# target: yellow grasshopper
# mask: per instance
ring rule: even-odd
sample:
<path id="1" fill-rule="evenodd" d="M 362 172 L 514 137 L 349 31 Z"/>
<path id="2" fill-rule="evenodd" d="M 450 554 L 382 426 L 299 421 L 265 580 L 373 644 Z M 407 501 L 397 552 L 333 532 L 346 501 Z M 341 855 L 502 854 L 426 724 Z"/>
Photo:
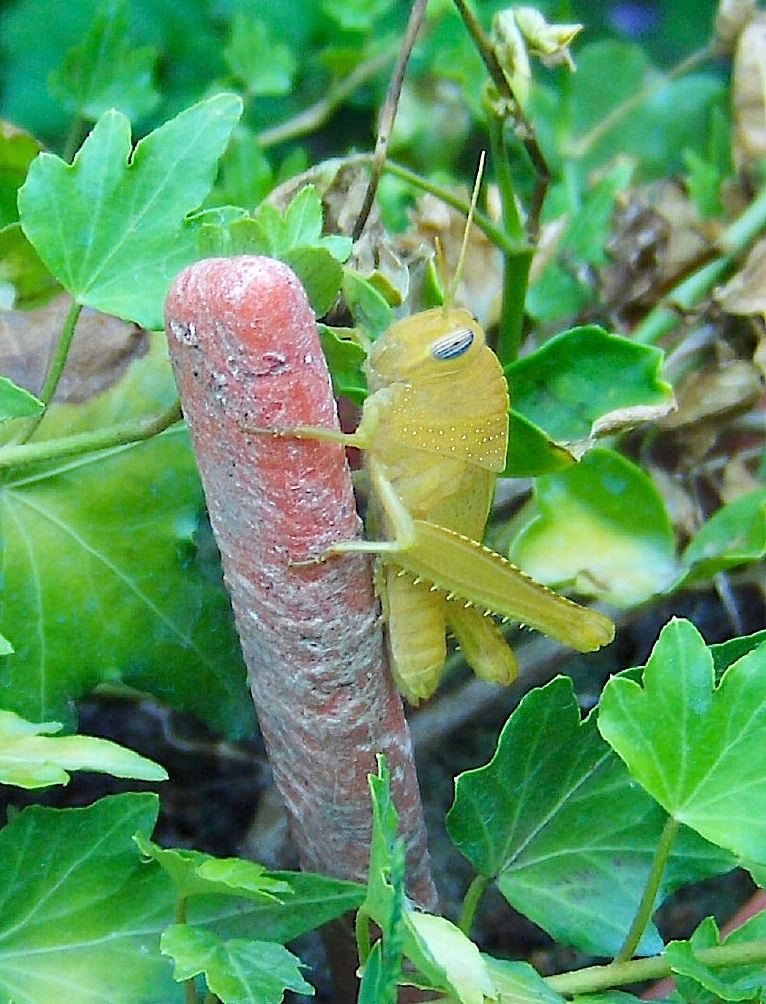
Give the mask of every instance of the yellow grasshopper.
<path id="1" fill-rule="evenodd" d="M 583 607 L 541 585 L 481 542 L 492 502 L 496 475 L 504 469 L 508 442 L 509 391 L 499 360 L 487 345 L 482 327 L 467 310 L 450 306 L 447 299 L 444 306 L 424 311 L 394 323 L 372 347 L 365 365 L 370 390 L 356 432 L 348 434 L 317 427 L 251 430 L 283 436 L 327 441 L 364 449 L 371 494 L 366 528 L 372 539 L 335 542 L 318 560 L 355 551 L 377 555 L 376 580 L 387 622 L 392 671 L 400 690 L 412 704 L 433 695 L 446 662 L 446 631 L 453 633 L 470 667 L 483 679 L 508 684 L 518 675 L 516 659 L 490 615 L 518 621 L 578 650 L 591 652 L 612 641 L 615 625 L 599 612 Z M 458 269 L 450 288 L 457 286 Z"/>

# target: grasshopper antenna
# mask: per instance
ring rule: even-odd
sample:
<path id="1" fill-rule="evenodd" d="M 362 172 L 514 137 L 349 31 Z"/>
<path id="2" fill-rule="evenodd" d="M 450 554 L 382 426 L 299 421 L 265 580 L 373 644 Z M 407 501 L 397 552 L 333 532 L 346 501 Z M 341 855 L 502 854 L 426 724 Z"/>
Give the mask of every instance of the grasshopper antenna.
<path id="1" fill-rule="evenodd" d="M 461 278 L 465 260 L 470 232 L 478 201 L 486 158 L 485 151 L 481 150 L 470 205 L 463 236 L 458 262 L 451 282 L 445 294 L 443 309 L 445 314 L 453 304 L 459 282 Z"/>

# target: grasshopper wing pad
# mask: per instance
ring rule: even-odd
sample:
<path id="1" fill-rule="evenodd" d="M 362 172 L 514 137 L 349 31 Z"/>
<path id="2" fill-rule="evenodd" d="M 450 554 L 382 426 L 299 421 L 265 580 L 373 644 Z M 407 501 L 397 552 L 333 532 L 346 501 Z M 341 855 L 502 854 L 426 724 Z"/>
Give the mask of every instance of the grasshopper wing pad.
<path id="1" fill-rule="evenodd" d="M 477 542 L 445 528 L 420 520 L 415 520 L 415 545 L 396 553 L 383 556 L 383 561 L 391 561 L 447 593 L 449 598 L 458 597 L 479 609 L 525 624 L 568 646 L 584 652 L 593 651 L 610 642 L 614 635 L 614 626 L 610 620 L 596 611 L 581 606 L 538 583 L 500 555 Z"/>
<path id="2" fill-rule="evenodd" d="M 463 387 L 457 378 L 451 386 L 416 388 L 410 385 L 404 386 L 396 397 L 387 419 L 387 434 L 404 446 L 464 461 L 497 473 L 505 469 L 508 438 L 508 394 L 504 376 L 500 370 L 492 379 L 479 386 Z"/>
<path id="3" fill-rule="evenodd" d="M 461 601 L 447 601 L 446 608 L 447 623 L 455 636 L 467 663 L 479 677 L 490 682 L 506 685 L 510 684 L 518 675 L 518 665 L 514 655 L 494 621 L 485 616 L 473 607 L 465 608 Z"/>
<path id="4" fill-rule="evenodd" d="M 388 619 L 388 634 L 393 676 L 399 690 L 411 703 L 416 704 L 432 695 L 436 689 L 444 668 L 446 656 L 446 627 L 444 610 L 446 601 L 444 595 L 431 591 L 427 583 L 417 582 L 403 570 L 389 566 L 386 571 L 386 607 Z"/>

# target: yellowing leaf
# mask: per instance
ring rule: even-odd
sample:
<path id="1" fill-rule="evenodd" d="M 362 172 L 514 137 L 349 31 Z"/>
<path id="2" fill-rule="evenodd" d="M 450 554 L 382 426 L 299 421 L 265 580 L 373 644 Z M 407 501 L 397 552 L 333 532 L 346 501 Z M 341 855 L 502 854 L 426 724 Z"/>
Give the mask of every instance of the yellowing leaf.
<path id="1" fill-rule="evenodd" d="M 0 782 L 30 789 L 54 784 L 68 784 L 69 771 L 79 769 L 111 774 L 115 776 L 155 781 L 166 780 L 168 775 L 161 766 L 111 741 L 89 736 L 52 736 L 63 727 L 59 722 L 32 723 L 10 711 L 0 711 Z"/>
<path id="2" fill-rule="evenodd" d="M 485 999 L 497 999 L 495 987 L 485 963 L 476 945 L 453 924 L 444 918 L 425 913 L 410 912 L 407 916 L 408 922 L 434 961 L 444 972 L 462 1004 L 484 1004 Z"/>

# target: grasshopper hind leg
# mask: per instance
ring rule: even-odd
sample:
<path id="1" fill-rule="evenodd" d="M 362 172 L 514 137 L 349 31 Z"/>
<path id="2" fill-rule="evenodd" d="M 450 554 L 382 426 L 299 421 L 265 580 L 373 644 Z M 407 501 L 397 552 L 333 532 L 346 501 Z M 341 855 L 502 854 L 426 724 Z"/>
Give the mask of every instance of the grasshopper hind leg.
<path id="1" fill-rule="evenodd" d="M 397 568 L 389 565 L 384 569 L 385 581 L 384 609 L 387 613 L 389 649 L 392 671 L 398 688 L 412 705 L 430 697 L 436 689 L 444 668 L 446 656 L 445 594 L 431 591 L 429 583 L 418 582 Z"/>
<path id="2" fill-rule="evenodd" d="M 466 609 L 460 601 L 451 601 L 446 604 L 446 616 L 447 622 L 459 645 L 468 664 L 477 676 L 489 682 L 508 685 L 518 676 L 518 666 L 515 656 L 495 623 L 472 607 Z"/>

